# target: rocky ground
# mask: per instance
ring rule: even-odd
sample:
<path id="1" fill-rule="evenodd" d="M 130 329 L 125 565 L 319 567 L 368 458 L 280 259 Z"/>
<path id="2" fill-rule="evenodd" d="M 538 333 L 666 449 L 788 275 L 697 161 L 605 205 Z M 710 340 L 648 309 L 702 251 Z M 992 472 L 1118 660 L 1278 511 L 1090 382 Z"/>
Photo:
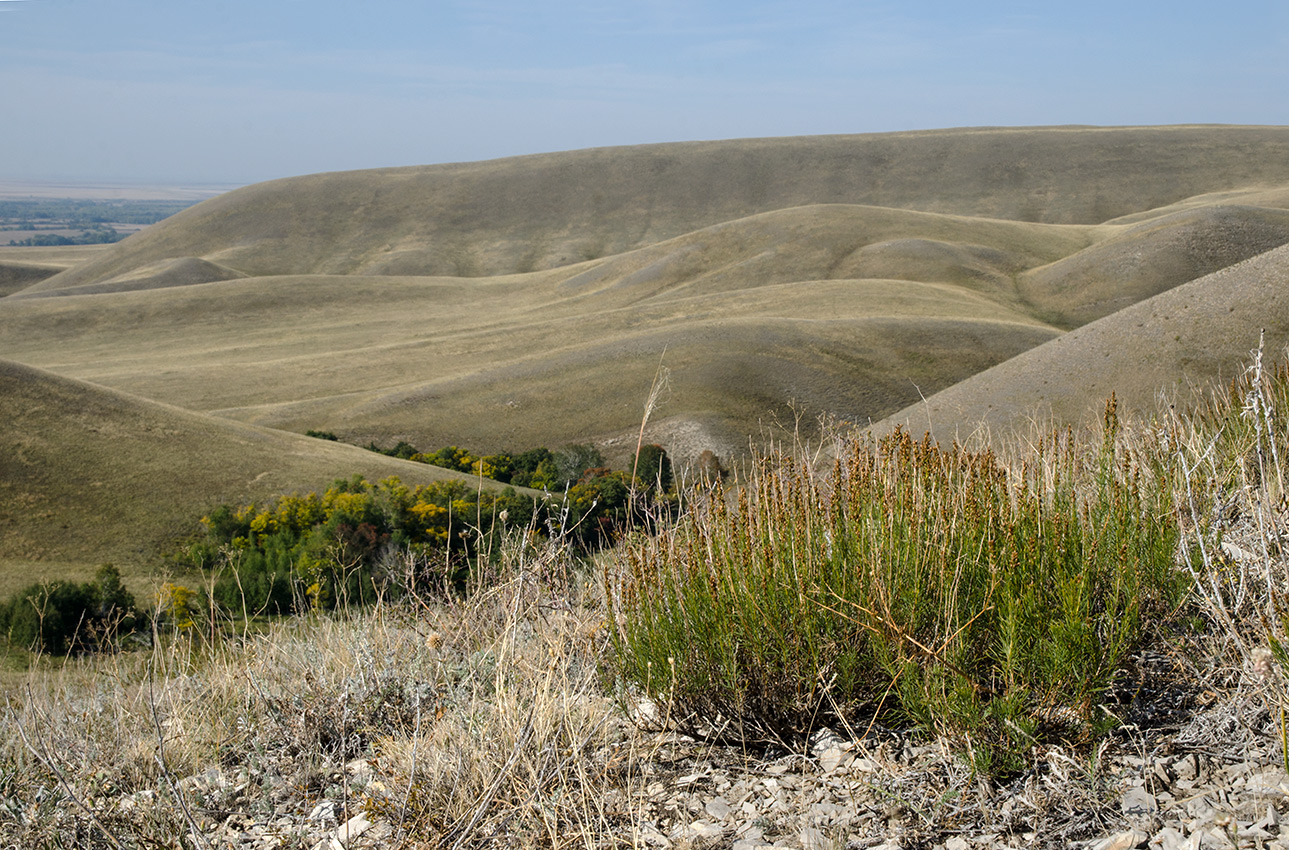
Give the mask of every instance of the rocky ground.
<path id="1" fill-rule="evenodd" d="M 839 848 L 962 850 L 999 847 L 1078 847 L 1099 850 L 1289 847 L 1289 830 L 1282 837 L 1281 822 L 1289 813 L 1289 788 L 1278 711 L 1273 717 L 1256 695 L 1220 697 L 1211 690 L 1184 698 L 1198 707 L 1181 724 L 1147 729 L 1129 726 L 1091 751 L 1051 749 L 1034 769 L 1003 784 L 982 779 L 944 747 L 920 742 L 888 730 L 872 730 L 862 738 L 826 729 L 815 735 L 806 754 L 750 755 L 667 733 L 634 733 L 635 741 L 620 740 L 614 747 L 642 748 L 633 759 L 636 781 L 611 783 L 604 789 L 612 810 L 634 812 L 615 835 L 567 836 L 568 846 L 833 850 Z M 191 816 L 202 826 L 193 846 L 257 848 L 306 847 L 318 850 L 418 845 L 417 836 L 400 827 L 396 803 L 401 791 L 383 783 L 379 761 L 361 758 L 350 761 L 315 803 L 283 786 L 273 809 L 298 813 L 258 819 L 245 805 L 244 790 L 262 784 L 245 772 L 212 770 L 180 781 L 181 792 L 195 802 Z M 477 847 L 477 835 L 453 845 Z M 148 806 L 150 792 L 128 805 Z M 607 763 L 626 756 L 602 753 Z"/>

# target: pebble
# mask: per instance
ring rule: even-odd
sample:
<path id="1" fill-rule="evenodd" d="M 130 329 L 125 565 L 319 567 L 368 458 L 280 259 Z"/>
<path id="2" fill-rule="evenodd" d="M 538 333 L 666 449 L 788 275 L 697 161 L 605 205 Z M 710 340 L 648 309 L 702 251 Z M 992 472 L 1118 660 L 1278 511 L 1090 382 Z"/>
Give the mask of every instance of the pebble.
<path id="1" fill-rule="evenodd" d="M 1138 819 L 1151 817 L 1158 813 L 1159 809 L 1155 796 L 1139 787 L 1132 787 L 1124 794 L 1121 801 L 1122 812 L 1131 819 Z"/>
<path id="2" fill-rule="evenodd" d="M 631 845 L 656 850 L 727 846 L 739 850 L 876 850 L 912 846 L 951 850 L 989 850 L 1006 847 L 1076 847 L 1080 850 L 1227 850 L 1234 835 L 1240 849 L 1289 850 L 1289 829 L 1282 835 L 1282 821 L 1289 810 L 1289 776 L 1284 769 L 1277 731 L 1256 743 L 1232 747 L 1202 739 L 1190 745 L 1203 752 L 1188 752 L 1171 741 L 1139 747 L 1133 757 L 1109 752 L 1095 764 L 1095 785 L 1089 783 L 1087 754 L 1056 753 L 1045 768 L 1016 780 L 985 782 L 940 747 L 913 746 L 899 736 L 861 742 L 846 740 L 831 730 L 820 730 L 803 750 L 765 760 L 708 745 L 667 743 L 669 757 L 648 762 L 641 783 L 605 791 L 622 795 L 635 819 Z M 245 848 L 295 846 L 320 850 L 359 850 L 399 843 L 394 824 L 372 818 L 362 801 L 381 787 L 381 761 L 373 757 L 336 764 L 328 779 L 347 782 L 350 819 L 339 801 L 276 797 L 272 814 L 257 815 L 232 800 L 271 783 L 265 776 L 249 779 L 247 770 L 204 770 L 177 783 L 203 806 L 227 805 L 222 822 L 203 823 L 196 844 Z M 150 789 L 122 799 L 121 808 L 136 811 L 155 803 Z M 1078 826 L 1079 806 L 1098 805 L 1108 799 L 1115 802 Z M 1072 833 L 1044 834 L 1053 824 Z M 1062 809 L 1070 814 L 1064 822 L 1051 814 Z M 1088 831 L 1096 823 L 1105 824 L 1101 835 Z M 1084 788 L 1095 788 L 1095 795 L 1077 796 Z"/>

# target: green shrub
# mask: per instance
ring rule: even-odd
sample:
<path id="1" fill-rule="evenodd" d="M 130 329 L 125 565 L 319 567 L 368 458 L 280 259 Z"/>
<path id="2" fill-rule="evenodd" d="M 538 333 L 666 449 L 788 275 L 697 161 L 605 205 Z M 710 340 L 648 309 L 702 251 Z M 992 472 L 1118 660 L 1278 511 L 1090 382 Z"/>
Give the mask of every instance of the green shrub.
<path id="1" fill-rule="evenodd" d="M 85 583 L 57 582 L 30 585 L 0 604 L 0 630 L 12 645 L 36 652 L 63 655 L 73 652 L 92 651 L 113 647 L 120 636 L 133 631 L 142 624 L 142 618 L 136 609 L 133 597 L 121 584 L 119 572 L 113 565 L 105 564 L 98 570 L 94 581 Z"/>
<path id="2" fill-rule="evenodd" d="M 540 489 L 549 489 L 553 482 L 552 452 L 545 448 L 534 448 L 512 457 L 511 467 L 512 473 L 510 483 L 516 486 L 522 486 Z M 538 476 L 538 470 L 542 468 L 544 464 L 547 471 L 552 471 L 549 479 L 545 476 Z"/>
<path id="3" fill-rule="evenodd" d="M 500 492 L 469 487 L 461 481 L 441 481 L 412 488 L 391 477 L 375 485 L 356 475 L 336 482 L 322 494 L 284 495 L 266 504 L 219 507 L 202 520 L 207 534 L 188 548 L 191 565 L 213 571 L 212 599 L 225 611 L 240 616 L 293 613 L 307 608 L 330 609 L 339 606 L 368 604 L 383 592 L 400 592 L 399 581 L 460 585 L 466 580 L 468 567 L 478 552 L 493 548 L 488 542 L 505 527 L 526 527 L 538 519 L 535 501 L 508 488 Z M 390 564 L 402 554 L 419 563 L 436 566 L 413 577 L 390 575 Z"/>
<path id="4" fill-rule="evenodd" d="M 960 738 L 986 771 L 1014 770 L 1032 746 L 1046 737 L 1097 732 L 1099 698 L 1142 633 L 1142 614 L 1170 611 L 1187 587 L 1175 564 L 1178 536 L 1167 487 L 1118 444 L 1112 424 L 1090 463 L 1081 463 L 1068 435 L 1052 437 L 1016 474 L 1009 474 L 993 455 L 937 446 L 899 432 L 873 446 L 851 441 L 826 476 L 794 458 L 766 458 L 733 501 L 718 487 L 706 504 L 687 513 L 672 530 L 628 542 L 624 575 L 610 577 L 614 652 L 609 671 L 625 686 L 637 688 L 668 708 L 668 716 L 688 731 L 747 743 L 800 741 L 821 723 L 891 715 Z"/>

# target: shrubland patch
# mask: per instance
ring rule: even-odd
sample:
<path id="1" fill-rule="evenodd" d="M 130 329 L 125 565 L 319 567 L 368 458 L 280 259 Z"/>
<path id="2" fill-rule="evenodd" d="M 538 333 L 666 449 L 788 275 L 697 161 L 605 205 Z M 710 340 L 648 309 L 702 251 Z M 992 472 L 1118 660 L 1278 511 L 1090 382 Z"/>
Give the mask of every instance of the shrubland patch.
<path id="1" fill-rule="evenodd" d="M 116 649 L 122 639 L 147 626 L 146 617 L 136 607 L 134 597 L 122 584 L 120 572 L 111 563 L 100 566 L 93 581 L 80 583 L 65 581 L 34 583 L 8 597 L 0 606 L 0 632 L 14 648 L 60 655 Z"/>
<path id="2" fill-rule="evenodd" d="M 359 475 L 335 482 L 323 492 L 285 495 L 264 503 L 219 506 L 202 519 L 203 536 L 188 547 L 180 561 L 203 571 L 209 603 L 237 617 L 286 614 L 370 604 L 383 595 L 435 588 L 463 589 L 487 583 L 499 539 L 522 530 L 562 540 L 586 553 L 613 544 L 626 527 L 657 523 L 675 508 L 666 451 L 657 445 L 643 445 L 635 471 L 650 476 L 649 481 L 605 467 L 599 452 L 587 445 L 570 445 L 553 452 L 543 449 L 477 458 L 453 446 L 425 455 L 406 445 L 408 458 L 456 469 L 470 469 L 481 478 L 554 485 L 560 488 L 541 497 L 509 487 L 498 491 L 452 479 L 409 487 L 395 476 L 373 484 Z M 186 602 L 170 620 L 185 620 Z"/>

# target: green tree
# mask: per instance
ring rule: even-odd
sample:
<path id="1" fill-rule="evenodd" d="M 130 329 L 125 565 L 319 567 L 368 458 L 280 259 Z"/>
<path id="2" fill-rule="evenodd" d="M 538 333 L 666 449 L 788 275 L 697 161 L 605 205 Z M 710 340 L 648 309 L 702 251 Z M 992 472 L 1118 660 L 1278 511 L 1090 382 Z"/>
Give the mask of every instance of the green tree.
<path id="1" fill-rule="evenodd" d="M 635 470 L 635 476 L 648 490 L 664 493 L 670 490 L 673 481 L 671 461 L 665 450 L 659 445 L 651 444 L 642 446 L 637 454 Z"/>

